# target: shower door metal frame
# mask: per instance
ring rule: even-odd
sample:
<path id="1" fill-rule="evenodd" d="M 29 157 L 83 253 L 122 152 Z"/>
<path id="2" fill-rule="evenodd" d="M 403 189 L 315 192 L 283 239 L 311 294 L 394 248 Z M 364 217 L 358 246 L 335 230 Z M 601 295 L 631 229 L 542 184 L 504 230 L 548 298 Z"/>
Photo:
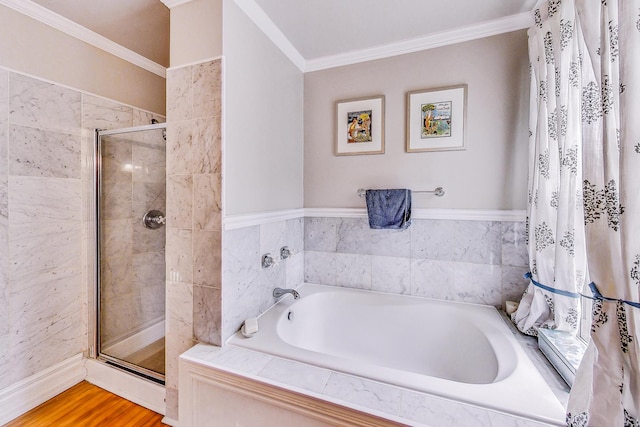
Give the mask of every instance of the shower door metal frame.
<path id="1" fill-rule="evenodd" d="M 102 353 L 101 342 L 101 326 L 100 322 L 101 306 L 101 277 L 100 273 L 101 261 L 101 224 L 100 211 L 102 191 L 102 180 L 101 176 L 102 168 L 102 148 L 101 137 L 128 133 L 162 129 L 166 131 L 166 123 L 157 123 L 153 124 L 110 130 L 95 129 L 94 136 L 94 158 L 95 208 L 95 276 L 96 280 L 95 287 L 95 327 L 94 340 L 95 350 L 93 353 L 95 358 L 117 368 L 136 375 L 156 383 L 163 385 L 165 384 L 165 376 L 156 372 L 109 355 Z"/>

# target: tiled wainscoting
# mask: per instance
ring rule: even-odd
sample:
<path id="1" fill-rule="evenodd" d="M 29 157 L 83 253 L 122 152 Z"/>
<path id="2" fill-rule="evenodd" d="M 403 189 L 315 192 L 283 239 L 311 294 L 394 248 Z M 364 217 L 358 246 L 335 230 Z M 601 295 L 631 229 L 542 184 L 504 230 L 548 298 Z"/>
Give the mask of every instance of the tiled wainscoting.
<path id="1" fill-rule="evenodd" d="M 522 276 L 527 270 L 528 263 L 525 236 L 525 225 L 523 221 L 456 220 L 438 219 L 414 219 L 408 230 L 370 230 L 367 218 L 331 218 L 307 217 L 305 221 L 305 282 L 341 286 L 393 293 L 502 306 L 506 300 L 518 300 L 528 285 Z"/>
<path id="2" fill-rule="evenodd" d="M 225 340 L 235 333 L 246 318 L 258 316 L 276 302 L 272 295 L 274 287 L 296 287 L 304 282 L 304 218 L 298 217 L 233 229 L 225 231 L 223 237 L 223 313 L 223 336 Z M 285 245 L 293 252 L 292 256 L 265 270 L 261 266 L 261 255 L 268 253 L 279 259 L 280 249 Z"/>
<path id="3" fill-rule="evenodd" d="M 271 294 L 274 287 L 295 287 L 304 282 L 493 305 L 499 307 L 507 300 L 519 300 L 527 285 L 523 275 L 528 269 L 524 221 L 520 218 L 511 220 L 471 219 L 415 219 L 407 230 L 371 230 L 363 213 L 348 217 L 330 216 L 319 217 L 302 210 L 285 215 L 286 220 L 248 221 L 246 227 L 235 221 L 231 227 L 228 222 L 223 237 L 223 312 L 223 340 L 227 339 L 240 327 L 244 319 L 260 315 L 275 302 Z M 281 246 L 287 246 L 294 251 L 293 256 L 273 267 L 262 269 L 260 265 L 261 256 L 267 252 L 278 258 Z"/>

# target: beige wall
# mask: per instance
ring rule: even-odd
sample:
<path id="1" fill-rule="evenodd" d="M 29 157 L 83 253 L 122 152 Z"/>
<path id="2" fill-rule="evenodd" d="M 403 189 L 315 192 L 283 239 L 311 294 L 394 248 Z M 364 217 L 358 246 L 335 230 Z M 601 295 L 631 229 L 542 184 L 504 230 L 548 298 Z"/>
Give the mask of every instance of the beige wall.
<path id="1" fill-rule="evenodd" d="M 303 203 L 303 74 L 253 23 L 237 6 L 232 0 L 224 2 L 225 109 L 225 213 L 229 215 L 285 209 L 301 208 Z"/>
<path id="2" fill-rule="evenodd" d="M 430 195 L 414 195 L 413 206 L 421 208 L 510 209 L 526 209 L 526 192 L 528 123 L 528 68 L 526 31 L 519 31 L 473 41 L 366 63 L 305 74 L 304 115 L 305 149 L 304 191 L 305 207 L 364 207 L 363 200 L 355 195 L 358 188 L 377 188 L 406 187 L 416 190 L 430 190 L 438 186 L 445 187 L 446 195 L 440 199 Z M 466 142 L 467 149 L 463 151 L 405 153 L 405 95 L 407 91 L 463 84 L 468 84 L 468 100 Z M 379 94 L 386 96 L 386 153 L 382 155 L 333 156 L 335 100 Z"/>
<path id="3" fill-rule="evenodd" d="M 165 113 L 165 79 L 39 22 L 4 6 L 0 6 L 0 65 L 27 74 L 76 89 L 102 96 L 139 108 L 160 114 Z"/>
<path id="4" fill-rule="evenodd" d="M 222 55 L 222 0 L 193 0 L 189 2 L 171 9 L 170 30 L 170 62 L 172 68 L 200 62 L 207 59 L 217 58 Z"/>

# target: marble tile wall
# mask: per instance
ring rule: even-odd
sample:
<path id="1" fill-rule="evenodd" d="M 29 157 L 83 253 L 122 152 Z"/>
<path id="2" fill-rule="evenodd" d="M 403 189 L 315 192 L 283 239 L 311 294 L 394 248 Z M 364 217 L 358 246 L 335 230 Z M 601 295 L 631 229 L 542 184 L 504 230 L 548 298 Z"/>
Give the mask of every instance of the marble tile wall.
<path id="1" fill-rule="evenodd" d="M 276 302 L 272 295 L 274 287 L 295 288 L 304 282 L 304 221 L 302 217 L 283 221 L 224 231 L 223 263 L 224 292 L 223 307 L 223 340 L 227 339 L 239 329 L 245 319 L 258 316 Z M 261 255 L 269 253 L 275 258 L 279 258 L 280 249 L 286 245 L 294 254 L 285 260 L 280 260 L 277 265 L 265 269 L 261 267 Z"/>
<path id="2" fill-rule="evenodd" d="M 506 300 L 519 300 L 528 283 L 521 277 L 528 269 L 524 222 L 436 220 L 414 220 L 410 228 L 404 231 L 388 230 L 370 230 L 366 219 L 356 218 L 305 218 L 304 229 L 304 243 L 305 253 L 304 278 L 306 282 L 467 302 L 502 306 Z"/>
<path id="3" fill-rule="evenodd" d="M 83 351 L 88 348 L 89 306 L 92 290 L 89 284 L 93 278 L 88 260 L 93 258 L 93 239 L 89 224 L 94 219 L 89 198 L 93 166 L 93 127 L 131 127 L 135 121 L 146 120 L 150 114 L 64 87 L 0 68 L 0 390 Z"/>
<path id="4" fill-rule="evenodd" d="M 81 254 L 81 176 L 80 168 L 81 132 L 81 96 L 78 92 L 0 69 L 0 246 L 0 307 L 0 389 L 12 384 L 82 351 Z"/>
<path id="5" fill-rule="evenodd" d="M 166 243 L 167 303 L 166 369 L 167 417 L 177 420 L 178 356 L 193 345 L 194 340 L 214 344 L 221 344 L 222 321 L 221 264 L 222 235 L 221 228 L 222 205 L 221 194 L 222 182 L 221 167 L 222 64 L 220 59 L 168 70 L 167 75 L 167 239 Z"/>

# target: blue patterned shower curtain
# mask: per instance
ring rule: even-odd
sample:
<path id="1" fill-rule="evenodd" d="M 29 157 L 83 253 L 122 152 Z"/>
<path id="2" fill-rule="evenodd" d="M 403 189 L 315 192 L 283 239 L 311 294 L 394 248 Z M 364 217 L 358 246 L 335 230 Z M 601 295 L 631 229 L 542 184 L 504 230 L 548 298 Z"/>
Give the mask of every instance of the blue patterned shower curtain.
<path id="1" fill-rule="evenodd" d="M 567 422 L 569 426 L 601 426 L 640 427 L 640 218 L 640 0 L 549 0 L 535 11 L 536 25 L 529 31 L 532 68 L 532 139 L 531 160 L 535 166 L 530 174 L 529 243 L 532 283 L 515 318 L 520 328 L 546 326 L 573 330 L 571 311 L 577 307 L 577 292 L 593 298 L 591 339 L 573 385 L 568 405 Z M 542 299 L 547 302 L 548 320 L 542 312 Z M 530 295 L 531 302 L 528 314 L 526 298 Z M 574 256 L 567 256 L 570 247 Z"/>

